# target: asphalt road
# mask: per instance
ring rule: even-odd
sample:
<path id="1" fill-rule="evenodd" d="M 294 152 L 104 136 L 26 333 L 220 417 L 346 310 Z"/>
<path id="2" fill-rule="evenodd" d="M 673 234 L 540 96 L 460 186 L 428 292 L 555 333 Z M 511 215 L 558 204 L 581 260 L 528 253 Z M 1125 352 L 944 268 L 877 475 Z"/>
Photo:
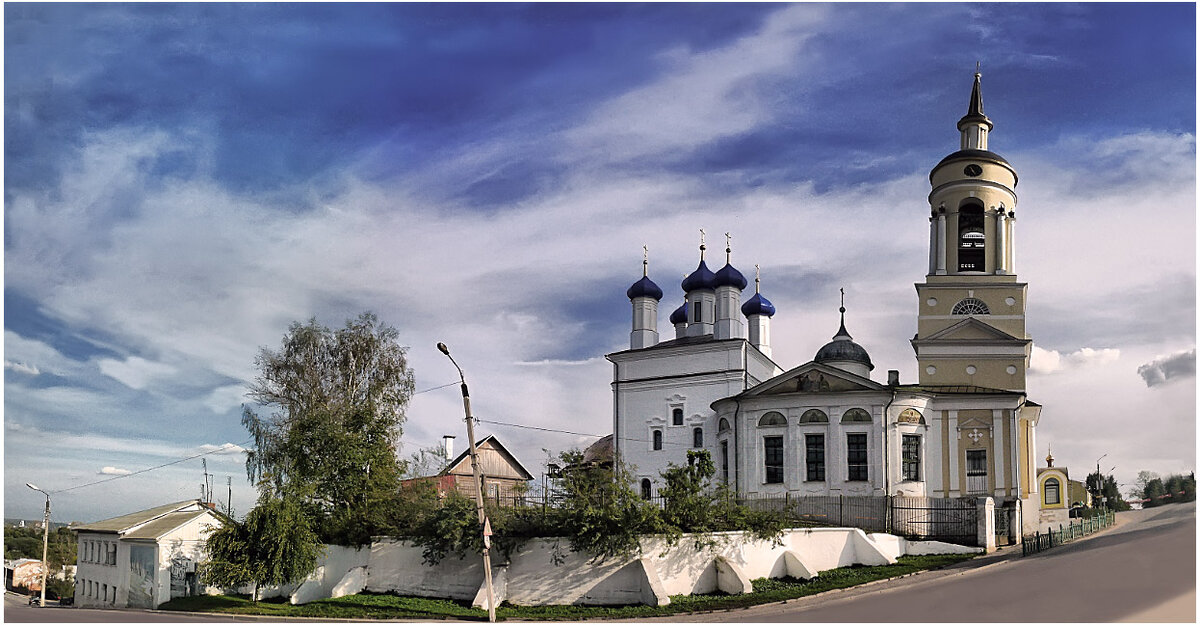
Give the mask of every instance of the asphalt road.
<path id="1" fill-rule="evenodd" d="M 27 596 L 10 593 L 5 593 L 4 601 L 3 620 L 7 623 L 68 623 L 97 622 L 120 623 L 198 622 L 270 621 L 279 621 L 279 619 L 256 617 L 240 617 L 216 615 L 194 615 L 163 611 L 63 607 L 48 602 L 45 608 L 27 606 Z"/>
<path id="2" fill-rule="evenodd" d="M 1195 503 L 1189 503 L 1118 514 L 1119 526 L 1033 556 L 998 559 L 995 564 L 927 579 L 918 576 L 879 586 L 862 588 L 834 597 L 820 597 L 741 610 L 669 618 L 679 621 L 800 622 L 1196 622 L 1196 538 Z"/>

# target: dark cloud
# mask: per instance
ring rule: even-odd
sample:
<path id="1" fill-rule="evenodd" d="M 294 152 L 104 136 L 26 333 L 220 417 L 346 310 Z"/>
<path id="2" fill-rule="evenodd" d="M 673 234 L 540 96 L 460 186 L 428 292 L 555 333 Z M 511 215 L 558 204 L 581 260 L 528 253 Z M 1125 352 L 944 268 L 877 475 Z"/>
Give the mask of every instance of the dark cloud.
<path id="1" fill-rule="evenodd" d="M 1144 379 L 1148 387 L 1154 387 L 1175 380 L 1195 377 L 1196 368 L 1195 357 L 1195 348 L 1189 351 L 1176 353 L 1140 366 L 1136 372 Z"/>

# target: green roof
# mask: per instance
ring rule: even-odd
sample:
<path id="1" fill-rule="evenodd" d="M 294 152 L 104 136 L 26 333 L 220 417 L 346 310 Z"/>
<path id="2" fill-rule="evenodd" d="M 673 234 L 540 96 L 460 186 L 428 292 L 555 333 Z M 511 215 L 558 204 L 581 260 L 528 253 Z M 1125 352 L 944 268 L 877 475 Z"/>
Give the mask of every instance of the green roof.
<path id="1" fill-rule="evenodd" d="M 173 512 L 185 507 L 199 504 L 198 500 L 193 499 L 161 506 L 80 526 L 70 527 L 74 531 L 87 531 L 96 532 L 119 533 Z"/>
<path id="2" fill-rule="evenodd" d="M 197 518 L 208 515 L 211 511 L 208 507 L 195 510 L 171 512 L 138 527 L 134 530 L 123 534 L 121 538 L 132 539 L 156 539 Z"/>

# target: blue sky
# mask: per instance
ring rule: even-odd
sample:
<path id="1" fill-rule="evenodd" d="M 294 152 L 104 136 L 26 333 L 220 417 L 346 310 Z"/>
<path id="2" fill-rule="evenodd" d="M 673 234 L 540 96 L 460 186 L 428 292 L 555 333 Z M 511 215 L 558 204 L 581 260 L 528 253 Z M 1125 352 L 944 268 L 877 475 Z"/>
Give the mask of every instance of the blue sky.
<path id="1" fill-rule="evenodd" d="M 89 521 L 200 494 L 200 460 L 106 483 L 72 488 L 225 446 L 206 458 L 220 485 L 232 475 L 235 507 L 245 511 L 254 500 L 236 447 L 247 439 L 238 408 L 259 346 L 275 346 L 291 321 L 314 317 L 332 327 L 368 308 L 399 329 L 422 391 L 455 381 L 455 371 L 433 347 L 445 340 L 468 373 L 476 412 L 486 420 L 597 434 L 611 432 L 610 366 L 602 355 L 628 346 L 629 305 L 623 290 L 640 276 L 641 245 L 649 245 L 651 275 L 665 290 L 660 325 L 682 295 L 677 281 L 695 265 L 700 227 L 715 250 L 730 231 L 734 262 L 747 275 L 761 263 L 764 292 L 779 308 L 773 327 L 774 356 L 785 369 L 805 362 L 837 329 L 837 288 L 847 288 L 848 327 L 882 370 L 900 369 L 902 381 L 914 381 L 915 283 L 923 279 L 927 254 L 928 170 L 959 144 L 954 123 L 964 114 L 976 61 L 982 64 L 985 110 L 996 125 L 990 142 L 1020 173 L 1017 273 L 1030 284 L 1029 329 L 1037 345 L 1029 388 L 1044 410 L 1038 443 L 1081 474 L 1104 453 L 1124 483 L 1140 470 L 1187 471 L 1195 466 L 1195 9 L 1193 4 L 621 4 L 255 4 L 8 4 L 4 7 L 5 61 L 5 516 L 36 517 L 41 502 L 24 481 L 57 491 L 55 519 Z M 415 396 L 402 439 L 406 454 L 462 429 L 457 394 L 452 386 Z M 591 438 L 486 424 L 536 473 L 548 450 L 587 445 Z"/>

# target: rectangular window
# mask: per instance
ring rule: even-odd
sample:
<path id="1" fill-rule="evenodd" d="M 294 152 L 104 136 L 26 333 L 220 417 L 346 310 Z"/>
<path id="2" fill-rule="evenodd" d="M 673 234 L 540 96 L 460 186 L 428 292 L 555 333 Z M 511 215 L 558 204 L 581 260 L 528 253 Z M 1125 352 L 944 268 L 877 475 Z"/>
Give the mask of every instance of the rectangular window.
<path id="1" fill-rule="evenodd" d="M 764 456 L 765 484 L 782 483 L 784 473 L 783 440 L 783 436 L 768 436 L 763 438 L 764 444 Z"/>
<path id="2" fill-rule="evenodd" d="M 848 469 L 847 480 L 852 481 L 868 481 L 868 473 L 867 438 L 867 433 L 847 433 L 847 465 Z"/>
<path id="3" fill-rule="evenodd" d="M 703 429 L 698 427 L 693 429 L 693 448 L 700 448 L 704 446 L 703 439 Z"/>
<path id="4" fill-rule="evenodd" d="M 825 470 L 825 436 L 822 434 L 808 434 L 804 437 L 806 442 L 805 448 L 806 454 L 806 481 L 823 481 L 826 479 Z"/>
<path id="5" fill-rule="evenodd" d="M 902 440 L 902 479 L 906 481 L 916 481 L 920 480 L 920 435 L 903 435 Z"/>
<path id="6" fill-rule="evenodd" d="M 698 301 L 693 303 L 693 323 L 700 323 L 702 320 L 702 313 L 701 302 Z"/>
<path id="7" fill-rule="evenodd" d="M 657 451 L 662 450 L 663 446 L 663 435 L 661 430 L 653 430 L 652 435 L 652 450 Z"/>
<path id="8" fill-rule="evenodd" d="M 966 488 L 967 493 L 986 493 L 988 489 L 987 453 L 985 449 L 972 449 L 966 451 L 966 477 L 967 481 Z"/>

